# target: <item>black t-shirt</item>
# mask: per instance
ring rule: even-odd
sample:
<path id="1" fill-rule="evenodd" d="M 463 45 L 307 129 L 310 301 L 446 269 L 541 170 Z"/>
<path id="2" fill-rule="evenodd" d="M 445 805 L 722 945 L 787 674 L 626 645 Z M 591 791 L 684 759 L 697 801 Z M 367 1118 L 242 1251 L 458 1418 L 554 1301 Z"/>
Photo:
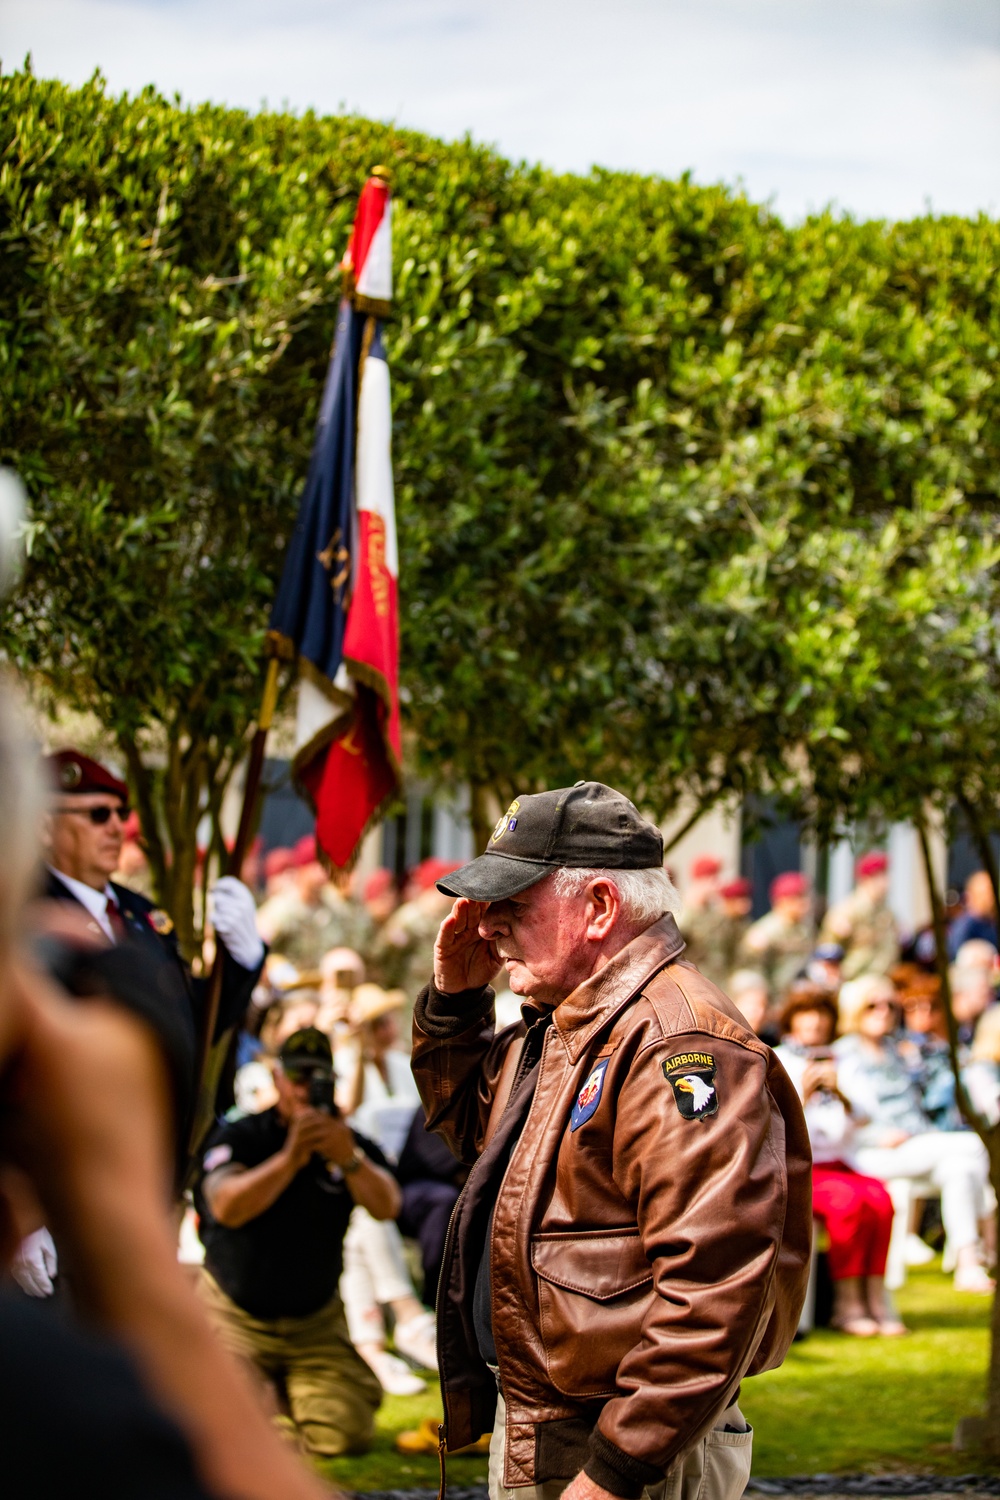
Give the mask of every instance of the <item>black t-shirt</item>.
<path id="1" fill-rule="evenodd" d="M 196 1197 L 206 1267 L 228 1297 L 252 1316 L 263 1319 L 307 1316 L 324 1306 L 335 1293 L 342 1269 L 343 1243 L 354 1201 L 342 1173 L 314 1156 L 268 1209 L 238 1228 L 225 1227 L 212 1219 L 199 1184 Z M 202 1151 L 202 1167 L 205 1175 L 230 1162 L 253 1168 L 282 1150 L 288 1130 L 274 1108 L 218 1127 Z M 377 1166 L 388 1166 L 379 1147 L 354 1131 L 354 1141 Z"/>

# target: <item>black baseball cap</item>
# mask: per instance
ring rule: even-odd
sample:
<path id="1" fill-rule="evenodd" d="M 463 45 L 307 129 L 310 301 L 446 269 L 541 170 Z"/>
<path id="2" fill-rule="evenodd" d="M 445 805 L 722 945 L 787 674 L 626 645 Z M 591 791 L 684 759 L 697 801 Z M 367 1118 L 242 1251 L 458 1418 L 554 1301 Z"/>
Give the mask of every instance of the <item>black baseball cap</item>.
<path id="1" fill-rule="evenodd" d="M 332 1069 L 332 1049 L 328 1037 L 316 1027 L 305 1027 L 291 1034 L 279 1049 L 278 1057 L 283 1069 L 287 1072 L 320 1068 L 328 1071 Z"/>
<path id="2" fill-rule="evenodd" d="M 485 853 L 437 882 L 437 889 L 446 895 L 463 897 L 480 902 L 494 902 L 512 897 L 561 867 L 627 869 L 660 868 L 663 863 L 663 836 L 624 795 L 597 781 L 580 781 L 571 787 L 516 798 L 496 825 Z"/>

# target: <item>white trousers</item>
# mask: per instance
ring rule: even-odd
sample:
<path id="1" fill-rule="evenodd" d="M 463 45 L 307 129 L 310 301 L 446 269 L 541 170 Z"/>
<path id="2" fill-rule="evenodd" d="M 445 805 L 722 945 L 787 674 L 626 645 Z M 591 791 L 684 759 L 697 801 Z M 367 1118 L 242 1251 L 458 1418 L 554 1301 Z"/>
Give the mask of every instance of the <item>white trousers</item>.
<path id="1" fill-rule="evenodd" d="M 353 1345 L 384 1341 L 385 1327 L 382 1307 L 402 1298 L 417 1296 L 407 1265 L 399 1230 L 393 1221 L 376 1221 L 364 1208 L 354 1207 L 344 1243 L 344 1265 L 339 1287 Z"/>
<path id="2" fill-rule="evenodd" d="M 924 1133 L 912 1137 L 895 1147 L 868 1147 L 855 1152 L 860 1172 L 886 1182 L 896 1178 L 929 1178 L 940 1191 L 942 1218 L 950 1249 L 955 1252 L 979 1243 L 979 1222 L 984 1210 L 983 1195 L 989 1172 L 989 1161 L 985 1146 L 973 1132 L 942 1131 Z"/>
<path id="3" fill-rule="evenodd" d="M 752 1433 L 735 1402 L 718 1419 L 715 1427 L 676 1460 L 663 1480 L 643 1490 L 643 1500 L 740 1500 L 750 1476 L 752 1449 Z M 497 1412 L 490 1447 L 488 1482 L 489 1500 L 557 1500 L 570 1483 L 569 1479 L 551 1480 L 537 1485 L 511 1488 L 503 1484 L 506 1406 L 502 1396 L 498 1394 Z M 726 1427 L 738 1428 L 742 1425 L 745 1431 L 725 1431 Z"/>

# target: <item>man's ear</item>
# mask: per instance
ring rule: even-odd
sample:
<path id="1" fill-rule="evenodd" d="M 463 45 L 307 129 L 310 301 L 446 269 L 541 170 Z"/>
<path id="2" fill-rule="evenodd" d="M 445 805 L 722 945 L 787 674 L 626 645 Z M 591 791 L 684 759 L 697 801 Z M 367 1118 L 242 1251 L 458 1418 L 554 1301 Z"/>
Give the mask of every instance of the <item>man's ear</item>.
<path id="1" fill-rule="evenodd" d="M 44 813 L 42 819 L 41 826 L 39 831 L 42 847 L 47 850 L 52 848 L 52 834 L 53 822 L 51 813 Z"/>
<path id="2" fill-rule="evenodd" d="M 593 881 L 587 889 L 588 917 L 586 936 L 589 940 L 604 941 L 614 926 L 621 909 L 621 904 L 616 888 L 606 879 L 600 878 Z"/>

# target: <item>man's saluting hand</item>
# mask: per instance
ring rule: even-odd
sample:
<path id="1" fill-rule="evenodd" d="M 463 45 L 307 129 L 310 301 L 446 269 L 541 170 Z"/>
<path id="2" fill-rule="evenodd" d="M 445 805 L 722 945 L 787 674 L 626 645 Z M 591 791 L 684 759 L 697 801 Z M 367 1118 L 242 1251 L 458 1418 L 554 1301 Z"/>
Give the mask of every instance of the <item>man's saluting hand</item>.
<path id="1" fill-rule="evenodd" d="M 434 963 L 434 986 L 440 994 L 452 994 L 471 989 L 480 989 L 490 983 L 503 965 L 494 943 L 483 938 L 480 933 L 480 924 L 488 909 L 489 903 L 459 898 L 442 924 L 435 944 Z"/>

